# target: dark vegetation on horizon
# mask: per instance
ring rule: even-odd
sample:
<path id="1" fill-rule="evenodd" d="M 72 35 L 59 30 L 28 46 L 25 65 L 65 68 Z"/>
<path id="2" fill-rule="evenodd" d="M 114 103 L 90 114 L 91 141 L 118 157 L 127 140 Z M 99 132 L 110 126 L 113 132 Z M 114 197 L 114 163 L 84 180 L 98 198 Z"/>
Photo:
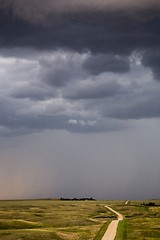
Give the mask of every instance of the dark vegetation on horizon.
<path id="1" fill-rule="evenodd" d="M 151 202 L 147 203 L 143 202 L 142 205 L 145 206 L 150 206 L 154 207 L 155 206 L 160 206 L 160 205 L 158 205 L 154 202 Z"/>
<path id="2" fill-rule="evenodd" d="M 93 197 L 89 198 L 62 198 L 61 196 L 60 200 L 65 201 L 95 201 L 96 199 L 91 198 Z"/>

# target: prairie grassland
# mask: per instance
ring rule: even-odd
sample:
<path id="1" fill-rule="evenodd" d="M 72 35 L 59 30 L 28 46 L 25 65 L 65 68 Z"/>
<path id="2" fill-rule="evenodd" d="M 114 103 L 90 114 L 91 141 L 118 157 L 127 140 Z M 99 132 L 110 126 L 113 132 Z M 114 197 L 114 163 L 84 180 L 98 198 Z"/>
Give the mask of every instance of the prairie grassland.
<path id="1" fill-rule="evenodd" d="M 52 240 L 101 240 L 109 224 L 116 216 L 105 208 L 104 205 L 109 205 L 114 209 L 124 215 L 125 219 L 119 225 L 116 240 L 155 240 L 160 239 L 160 201 L 154 201 L 156 205 L 155 207 L 142 205 L 143 201 L 130 201 L 126 206 L 124 201 L 75 201 L 41 200 L 31 200 L 29 201 L 0 201 L 0 239 L 7 240 L 41 240 L 39 239 Z"/>
<path id="2" fill-rule="evenodd" d="M 39 200 L 31 201 L 0 201 L 0 239 L 7 240 L 37 240 L 41 239 L 50 240 L 96 240 L 101 239 L 108 226 L 108 225 L 115 216 L 111 213 L 104 207 L 106 203 L 98 201 L 71 201 Z"/>
<path id="3" fill-rule="evenodd" d="M 147 240 L 155 240 L 160 239 L 160 201 L 156 200 L 150 200 L 152 201 L 132 201 L 127 205 L 121 205 L 117 203 L 118 204 L 114 206 L 114 210 L 115 209 L 124 215 L 125 219 L 124 221 L 119 223 L 118 232 L 116 239 L 117 240 Z M 147 203 L 149 202 L 153 202 L 157 205 L 155 206 L 147 206 L 141 205 L 144 203 L 143 202 Z"/>

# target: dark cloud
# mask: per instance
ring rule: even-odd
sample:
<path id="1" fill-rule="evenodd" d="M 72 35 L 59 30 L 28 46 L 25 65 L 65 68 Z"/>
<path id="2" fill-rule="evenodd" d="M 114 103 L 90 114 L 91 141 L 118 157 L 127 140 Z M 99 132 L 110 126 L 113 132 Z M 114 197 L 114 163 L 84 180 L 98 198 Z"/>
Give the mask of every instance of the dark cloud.
<path id="1" fill-rule="evenodd" d="M 78 85 L 74 87 L 70 86 L 69 89 L 66 89 L 66 93 L 64 93 L 64 97 L 72 99 L 94 99 L 114 97 L 114 96 L 124 94 L 128 92 L 130 90 L 126 87 L 124 87 L 114 79 L 104 82 L 99 82 L 99 81 L 95 79 L 96 80 L 86 82 Z M 104 77 L 105 79 L 105 76 Z"/>
<path id="2" fill-rule="evenodd" d="M 160 100 L 160 98 L 158 94 L 157 95 L 148 97 L 144 96 L 140 96 L 136 98 L 138 99 L 130 99 L 128 103 L 126 104 L 124 101 L 120 103 L 120 101 L 111 109 L 106 110 L 105 114 L 108 116 L 119 119 L 143 119 L 156 118 L 160 116 L 160 110 L 158 104 L 157 104 Z M 105 111 L 105 106 L 104 109 Z"/>
<path id="3" fill-rule="evenodd" d="M 129 71 L 129 67 L 130 63 L 129 64 L 129 59 L 124 58 L 119 56 L 115 56 L 102 54 L 100 54 L 95 56 L 91 55 L 90 56 L 90 57 L 86 59 L 83 65 L 85 69 L 89 71 L 91 74 L 96 75 L 100 74 L 104 72 L 112 72 L 123 73 Z"/>
<path id="4" fill-rule="evenodd" d="M 140 0 L 142 1 L 134 0 L 134 4 L 132 0 L 121 0 L 121 3 L 117 0 L 114 1 L 110 0 L 88 0 L 87 2 L 84 0 L 74 1 L 76 0 L 63 0 L 59 1 L 51 0 L 32 0 L 32 2 L 27 2 L 27 4 L 25 0 L 0 0 L 0 8 L 4 9 L 9 8 L 12 13 L 17 16 L 33 23 L 44 22 L 48 20 L 49 16 L 57 13 L 60 14 L 78 12 L 84 12 L 89 11 L 93 12 L 98 11 L 113 11 L 111 12 L 120 11 L 128 11 L 128 12 L 144 10 L 156 10 L 160 8 L 160 4 L 158 0 Z"/>
<path id="5" fill-rule="evenodd" d="M 40 65 L 42 69 L 41 73 L 41 77 L 44 82 L 54 87 L 63 87 L 67 85 L 70 81 L 85 77 L 85 72 L 81 69 L 82 61 L 83 63 L 83 59 L 80 54 L 66 53 L 62 51 L 63 52 L 59 52 L 58 56 L 54 58 L 41 58 L 39 61 Z"/>
<path id="6" fill-rule="evenodd" d="M 158 104 L 159 100 L 159 90 L 160 86 L 158 81 L 153 81 L 150 69 L 142 67 L 140 59 L 135 56 L 130 56 L 130 70 L 123 72 L 103 72 L 97 76 L 90 71 L 87 71 L 85 66 L 87 59 L 94 59 L 95 55 L 88 53 L 81 54 L 77 53 L 61 51 L 54 51 L 56 52 L 44 53 L 33 58 L 33 62 L 30 57 L 25 59 L 20 60 L 20 64 L 15 64 L 15 58 L 0 58 L 1 66 L 0 64 L 1 77 L 6 80 L 1 82 L 1 103 L 0 107 L 1 115 L 0 119 L 1 131 L 7 135 L 11 132 L 18 134 L 24 134 L 47 129 L 63 129 L 71 131 L 84 132 L 98 132 L 122 129 L 127 125 L 127 120 L 136 119 L 158 118 L 160 115 Z M 61 78 L 56 78 L 57 68 Z M 48 80 L 48 73 L 51 76 Z M 104 58 L 108 59 L 106 54 Z M 63 73 L 66 68 L 67 72 Z"/>
<path id="7" fill-rule="evenodd" d="M 47 25 L 41 24 L 37 25 L 19 16 L 11 11 L 5 11 L 1 7 L 0 12 L 0 25 L 1 29 L 0 46 L 3 47 L 31 47 L 39 49 L 49 49 L 66 48 L 78 51 L 83 51 L 88 50 L 95 53 L 105 53 L 128 55 L 133 51 L 137 49 L 139 50 L 143 50 L 147 48 L 152 48 L 159 47 L 160 40 L 158 27 L 160 22 L 159 13 L 154 11 L 151 9 L 146 12 L 141 11 L 137 14 L 126 14 L 126 12 L 120 11 L 113 12 L 96 10 L 92 11 L 88 10 L 81 12 L 76 12 L 72 11 L 67 14 L 54 14 L 50 16 L 51 24 Z M 34 3 L 32 7 L 33 9 Z"/>
<path id="8" fill-rule="evenodd" d="M 150 67 L 152 70 L 154 77 L 156 80 L 160 80 L 160 54 L 159 47 L 158 49 L 151 51 L 153 50 L 146 51 L 143 56 L 142 61 L 143 65 L 147 67 Z"/>

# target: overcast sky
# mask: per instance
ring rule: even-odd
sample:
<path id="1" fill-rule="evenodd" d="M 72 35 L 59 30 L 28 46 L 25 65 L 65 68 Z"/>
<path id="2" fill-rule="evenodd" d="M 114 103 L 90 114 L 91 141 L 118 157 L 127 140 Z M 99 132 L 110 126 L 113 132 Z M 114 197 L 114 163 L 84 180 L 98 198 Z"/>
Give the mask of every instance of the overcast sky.
<path id="1" fill-rule="evenodd" d="M 159 186 L 160 178 L 160 37 L 160 0 L 134 0 L 87 0 L 34 0 L 30 1 L 20 0 L 0 0 L 0 199 L 18 198 L 79 197 L 92 197 L 102 199 L 129 199 L 160 198 Z"/>

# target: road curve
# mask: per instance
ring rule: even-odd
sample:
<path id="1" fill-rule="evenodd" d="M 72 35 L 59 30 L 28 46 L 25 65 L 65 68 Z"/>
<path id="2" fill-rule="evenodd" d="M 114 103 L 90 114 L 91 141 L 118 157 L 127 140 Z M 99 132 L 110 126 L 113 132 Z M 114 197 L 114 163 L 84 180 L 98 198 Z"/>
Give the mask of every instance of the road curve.
<path id="1" fill-rule="evenodd" d="M 109 206 L 105 206 L 106 208 L 117 215 L 117 220 L 113 220 L 109 225 L 106 232 L 105 233 L 102 239 L 103 240 L 114 240 L 116 236 L 118 224 L 120 220 L 121 222 L 123 219 L 123 215 L 114 210 L 110 207 Z"/>

